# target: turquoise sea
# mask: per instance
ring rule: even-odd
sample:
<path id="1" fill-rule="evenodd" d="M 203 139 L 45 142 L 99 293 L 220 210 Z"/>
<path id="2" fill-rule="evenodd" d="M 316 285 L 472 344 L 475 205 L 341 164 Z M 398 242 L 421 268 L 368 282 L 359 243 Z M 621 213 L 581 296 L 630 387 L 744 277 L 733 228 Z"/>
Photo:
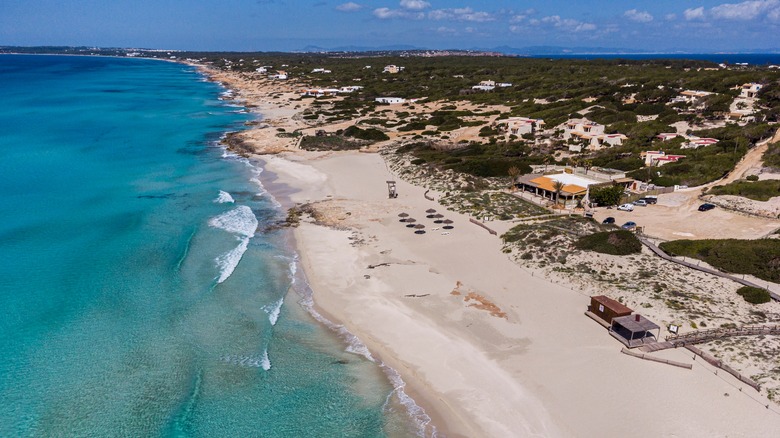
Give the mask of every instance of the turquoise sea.
<path id="1" fill-rule="evenodd" d="M 224 132 L 239 129 L 254 116 L 229 103 L 222 88 L 205 80 L 192 67 L 161 61 L 116 58 L 2 55 L 0 59 L 0 358 L 0 436 L 93 437 L 372 437 L 430 435 L 424 414 L 417 414 L 394 379 L 345 335 L 317 321 L 309 311 L 310 297 L 286 231 L 268 228 L 283 215 L 276 200 L 262 188 L 263 172 L 247 161 L 227 153 L 217 144 Z"/>

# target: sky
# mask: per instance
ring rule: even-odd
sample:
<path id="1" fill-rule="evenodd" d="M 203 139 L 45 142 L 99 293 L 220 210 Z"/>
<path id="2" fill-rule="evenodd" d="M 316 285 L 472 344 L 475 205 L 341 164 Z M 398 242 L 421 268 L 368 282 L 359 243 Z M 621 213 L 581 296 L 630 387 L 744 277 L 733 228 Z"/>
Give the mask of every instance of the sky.
<path id="1" fill-rule="evenodd" d="M 381 47 L 405 45 L 433 49 L 489 49 L 505 46 L 519 48 L 532 46 L 603 47 L 659 51 L 740 51 L 780 49 L 780 0 L 756 0 L 728 3 L 721 0 L 602 0 L 580 1 L 544 0 L 242 0 L 0 0 L 0 45 L 34 46 L 49 45 L 148 48 L 185 50 L 266 51 L 296 51 L 312 46 L 331 48 L 348 46 Z"/>

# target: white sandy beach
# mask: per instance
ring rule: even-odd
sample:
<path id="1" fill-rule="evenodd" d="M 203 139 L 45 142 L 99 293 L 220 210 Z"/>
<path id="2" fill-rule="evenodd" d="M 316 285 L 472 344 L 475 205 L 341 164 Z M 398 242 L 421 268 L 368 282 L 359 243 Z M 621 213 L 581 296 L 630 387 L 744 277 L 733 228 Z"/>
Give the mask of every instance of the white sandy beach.
<path id="1" fill-rule="evenodd" d="M 260 155 L 266 169 L 273 173 L 291 203 L 312 203 L 321 225 L 305 221 L 294 231 L 301 258 L 319 310 L 357 336 L 377 358 L 398 371 L 407 384 L 405 390 L 431 416 L 440 436 L 497 437 L 556 436 L 653 437 L 774 436 L 780 428 L 780 409 L 762 395 L 701 360 L 694 361 L 688 350 L 665 350 L 654 355 L 694 365 L 691 371 L 622 355 L 621 344 L 584 314 L 595 284 L 517 265 L 503 250 L 500 238 L 469 222 L 468 217 L 451 212 L 423 196 L 424 189 L 394 177 L 379 154 L 359 152 L 305 152 L 296 148 L 295 140 L 277 135 L 279 128 L 313 133 L 314 128 L 296 116 L 308 103 L 297 100 L 293 84 L 280 84 L 222 72 L 208 71 L 209 76 L 236 90 L 238 99 L 263 113 L 262 127 L 244 132 L 241 139 Z M 449 234 L 425 215 L 431 207 L 455 222 Z M 426 234 L 417 235 L 397 219 L 405 211 L 426 227 Z M 400 197 L 388 200 L 385 180 L 397 180 Z M 510 223 L 491 223 L 500 234 L 510 228 Z M 726 301 L 730 290 L 718 291 Z"/>
<path id="2" fill-rule="evenodd" d="M 501 251 L 500 239 L 423 197 L 423 189 L 398 181 L 400 197 L 387 200 L 385 180 L 394 179 L 379 155 L 352 152 L 321 154 L 298 152 L 290 156 L 269 158 L 266 168 L 277 175 L 280 182 L 299 189 L 291 196 L 294 202 L 323 201 L 318 206 L 337 228 L 304 223 L 295 232 L 303 263 L 318 307 L 358 336 L 382 360 L 400 372 L 415 399 L 424 407 L 447 436 L 772 436 L 780 426 L 780 415 L 764 407 L 769 401 L 723 372 L 715 376 L 712 367 L 683 350 L 664 351 L 662 357 L 693 364 L 692 371 L 621 355 L 620 346 L 602 327 L 583 315 L 588 303 L 587 296 L 529 273 L 510 261 Z M 433 207 L 455 221 L 455 228 L 446 236 L 423 211 Z M 403 210 L 428 227 L 425 235 L 417 235 L 397 220 Z M 471 291 L 476 299 L 464 300 Z"/>

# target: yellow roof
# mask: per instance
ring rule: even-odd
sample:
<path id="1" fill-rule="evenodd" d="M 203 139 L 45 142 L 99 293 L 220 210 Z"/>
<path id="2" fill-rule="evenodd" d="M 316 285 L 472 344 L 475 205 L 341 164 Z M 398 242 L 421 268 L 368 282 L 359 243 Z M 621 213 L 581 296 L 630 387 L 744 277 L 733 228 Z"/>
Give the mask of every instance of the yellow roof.
<path id="1" fill-rule="evenodd" d="M 552 192 L 556 192 L 554 187 L 555 181 L 547 177 L 542 176 L 528 181 L 535 184 L 540 188 L 547 191 Z M 587 188 L 572 184 L 568 185 L 564 185 L 562 191 L 570 194 L 575 195 L 585 193 Z"/>

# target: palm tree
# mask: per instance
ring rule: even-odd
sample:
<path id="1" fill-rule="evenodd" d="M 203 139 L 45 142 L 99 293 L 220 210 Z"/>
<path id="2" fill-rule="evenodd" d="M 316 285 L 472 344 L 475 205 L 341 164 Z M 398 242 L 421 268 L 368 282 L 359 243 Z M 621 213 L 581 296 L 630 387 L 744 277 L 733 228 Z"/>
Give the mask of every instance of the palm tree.
<path id="1" fill-rule="evenodd" d="M 557 205 L 559 200 L 560 195 L 563 190 L 564 186 L 565 186 L 563 182 L 559 181 L 555 181 L 553 185 L 553 190 L 554 188 L 556 196 L 555 201 Z"/>

